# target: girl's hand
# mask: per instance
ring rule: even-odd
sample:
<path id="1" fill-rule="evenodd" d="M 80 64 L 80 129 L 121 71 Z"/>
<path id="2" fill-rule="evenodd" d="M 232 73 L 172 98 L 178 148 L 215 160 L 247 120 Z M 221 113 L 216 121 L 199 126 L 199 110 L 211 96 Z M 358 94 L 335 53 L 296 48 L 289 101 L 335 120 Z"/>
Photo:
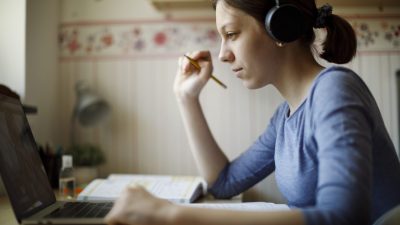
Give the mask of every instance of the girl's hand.
<path id="1" fill-rule="evenodd" d="M 178 68 L 174 84 L 174 91 L 178 99 L 192 98 L 198 98 L 201 91 L 211 76 L 213 68 L 210 51 L 200 51 L 196 52 L 190 53 L 185 54 L 197 61 L 201 68 L 200 70 L 196 69 L 189 61 L 186 57 L 183 56 L 179 58 Z"/>
<path id="2" fill-rule="evenodd" d="M 143 188 L 139 186 L 130 186 L 125 190 L 115 203 L 112 209 L 108 214 L 105 219 L 106 222 L 111 225 L 129 224 L 132 225 L 159 225 L 170 224 L 172 220 L 174 209 L 176 206 L 169 202 L 168 201 L 156 198 L 153 196 Z"/>

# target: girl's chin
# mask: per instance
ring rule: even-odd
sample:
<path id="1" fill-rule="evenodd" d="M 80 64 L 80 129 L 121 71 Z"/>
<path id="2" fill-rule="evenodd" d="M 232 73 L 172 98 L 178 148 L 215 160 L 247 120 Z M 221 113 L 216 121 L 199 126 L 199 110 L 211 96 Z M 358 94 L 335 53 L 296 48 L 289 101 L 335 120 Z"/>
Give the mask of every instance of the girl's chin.
<path id="1" fill-rule="evenodd" d="M 266 85 L 258 83 L 254 81 L 250 80 L 246 80 L 242 79 L 242 82 L 245 87 L 249 89 L 258 89 L 263 87 L 266 86 Z"/>

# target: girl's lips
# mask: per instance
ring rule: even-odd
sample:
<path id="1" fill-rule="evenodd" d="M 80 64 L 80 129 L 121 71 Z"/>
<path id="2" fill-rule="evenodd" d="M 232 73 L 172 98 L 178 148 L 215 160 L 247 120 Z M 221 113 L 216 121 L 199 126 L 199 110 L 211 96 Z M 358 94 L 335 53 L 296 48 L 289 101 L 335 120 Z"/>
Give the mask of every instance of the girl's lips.
<path id="1" fill-rule="evenodd" d="M 240 78 L 241 70 L 242 72 L 243 68 L 239 68 L 237 69 L 232 69 L 232 70 L 235 74 L 236 76 Z"/>

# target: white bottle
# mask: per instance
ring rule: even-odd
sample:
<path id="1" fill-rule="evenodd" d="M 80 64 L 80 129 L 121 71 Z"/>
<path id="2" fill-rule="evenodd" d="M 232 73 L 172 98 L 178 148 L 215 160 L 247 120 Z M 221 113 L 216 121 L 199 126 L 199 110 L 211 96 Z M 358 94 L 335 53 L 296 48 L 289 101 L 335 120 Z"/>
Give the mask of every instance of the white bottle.
<path id="1" fill-rule="evenodd" d="M 59 184 L 60 198 L 63 200 L 73 199 L 75 195 L 75 179 L 73 171 L 73 160 L 71 155 L 63 155 L 62 158 L 62 167 L 60 173 L 59 180 Z"/>

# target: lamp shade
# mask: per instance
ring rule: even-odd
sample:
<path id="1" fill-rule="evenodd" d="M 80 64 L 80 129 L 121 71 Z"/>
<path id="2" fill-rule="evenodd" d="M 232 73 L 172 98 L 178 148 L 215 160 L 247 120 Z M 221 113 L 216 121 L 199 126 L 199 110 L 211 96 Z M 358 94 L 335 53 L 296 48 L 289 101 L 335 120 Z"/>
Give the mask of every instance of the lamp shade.
<path id="1" fill-rule="evenodd" d="M 109 114 L 110 108 L 106 101 L 94 93 L 82 82 L 77 82 L 76 86 L 76 90 L 77 96 L 76 103 L 74 109 L 74 116 L 79 122 L 83 126 L 91 126 L 96 124 L 99 122 Z"/>

